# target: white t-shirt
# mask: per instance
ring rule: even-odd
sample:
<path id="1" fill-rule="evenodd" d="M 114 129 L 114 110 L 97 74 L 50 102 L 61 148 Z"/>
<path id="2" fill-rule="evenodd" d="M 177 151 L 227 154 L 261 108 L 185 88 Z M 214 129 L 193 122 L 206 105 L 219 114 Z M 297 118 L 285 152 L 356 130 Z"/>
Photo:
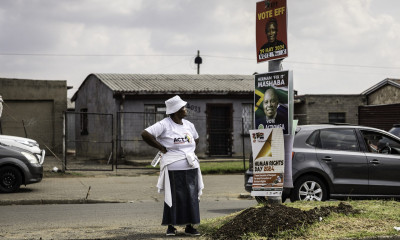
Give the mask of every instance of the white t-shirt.
<path id="1" fill-rule="evenodd" d="M 160 121 L 145 129 L 148 132 L 152 135 L 167 149 L 167 153 L 174 154 L 178 154 L 184 156 L 187 154 L 194 153 L 196 147 L 195 138 L 196 140 L 199 136 L 193 124 L 185 119 L 182 119 L 182 125 L 174 122 L 171 118 L 167 117 Z M 169 170 L 181 170 L 194 169 L 189 164 L 185 157 L 183 160 L 172 163 L 168 167 Z"/>

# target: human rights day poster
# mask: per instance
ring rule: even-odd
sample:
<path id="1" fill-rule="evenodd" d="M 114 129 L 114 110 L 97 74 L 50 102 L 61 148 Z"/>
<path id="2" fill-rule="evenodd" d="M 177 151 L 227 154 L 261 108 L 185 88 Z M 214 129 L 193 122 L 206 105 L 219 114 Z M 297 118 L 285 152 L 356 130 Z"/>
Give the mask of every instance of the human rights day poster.
<path id="1" fill-rule="evenodd" d="M 276 72 L 272 72 L 255 75 L 254 107 L 255 105 L 254 113 L 255 129 L 282 128 L 284 134 L 291 134 L 291 128 L 293 117 L 293 90 L 292 71 L 278 71 Z"/>
<path id="2" fill-rule="evenodd" d="M 275 129 L 266 129 L 250 130 L 251 141 L 253 157 L 253 179 L 251 196 L 280 196 L 282 193 L 284 181 L 284 165 L 285 167 L 284 139 L 282 129 L 277 128 Z"/>
<path id="3" fill-rule="evenodd" d="M 267 0 L 267 1 L 256 2 L 256 39 L 257 59 L 257 63 L 270 60 L 284 58 L 288 56 L 287 27 L 287 4 L 286 0 Z"/>

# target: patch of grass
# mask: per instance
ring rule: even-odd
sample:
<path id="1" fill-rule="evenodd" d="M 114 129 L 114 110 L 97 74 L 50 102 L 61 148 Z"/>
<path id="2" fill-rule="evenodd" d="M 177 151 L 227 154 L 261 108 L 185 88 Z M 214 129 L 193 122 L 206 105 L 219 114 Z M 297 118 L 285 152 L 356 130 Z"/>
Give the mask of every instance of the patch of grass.
<path id="1" fill-rule="evenodd" d="M 229 161 L 213 162 L 201 161 L 200 159 L 200 166 L 202 174 L 227 174 L 240 173 L 244 173 L 246 168 L 247 170 L 249 166 L 248 161 L 245 162 L 246 166 L 245 170 L 242 161 Z M 154 168 L 150 165 L 145 166 L 148 168 Z M 155 168 L 159 169 L 159 165 Z"/>
<path id="2" fill-rule="evenodd" d="M 221 174 L 240 173 L 244 173 L 245 171 L 243 165 L 243 162 L 237 161 L 233 161 L 235 162 L 201 162 L 201 168 L 202 174 Z M 248 169 L 248 161 L 246 161 L 246 167 L 245 169 Z"/>
<path id="3" fill-rule="evenodd" d="M 319 222 L 314 224 L 308 228 L 301 232 L 296 232 L 292 233 L 292 239 L 352 239 L 373 238 L 387 236 L 400 236 L 400 233 L 393 228 L 396 226 L 400 226 L 400 202 L 385 200 L 366 200 L 362 201 L 350 200 L 345 202 L 349 204 L 355 209 L 359 209 L 362 213 L 354 215 L 348 215 L 333 213 L 328 217 Z M 302 202 L 289 203 L 286 205 L 293 207 L 297 207 L 303 210 L 308 210 L 315 207 L 326 206 L 337 206 L 340 201 L 316 202 Z"/>
<path id="4" fill-rule="evenodd" d="M 355 209 L 361 210 L 359 214 L 351 215 L 332 213 L 321 221 L 314 224 L 308 227 L 301 227 L 298 229 L 279 232 L 273 239 L 359 239 L 368 238 L 391 237 L 395 236 L 400 238 L 400 232 L 396 231 L 393 227 L 400 227 L 400 202 L 392 200 L 349 200 L 344 202 L 350 205 Z M 199 227 L 204 228 L 205 232 L 212 233 L 218 230 L 223 224 L 232 219 L 239 213 L 235 213 L 222 218 L 203 220 Z M 329 206 L 338 206 L 341 201 L 313 202 L 302 202 L 298 201 L 293 203 L 285 203 L 285 205 L 306 211 L 316 207 Z M 242 236 L 242 239 L 267 239 L 252 233 L 247 233 Z M 245 224 L 252 224 L 251 221 Z"/>
<path id="5" fill-rule="evenodd" d="M 86 177 L 86 175 L 82 174 L 83 173 L 73 172 L 59 172 L 47 171 L 43 171 L 43 177 L 46 178 L 60 178 L 77 177 Z"/>

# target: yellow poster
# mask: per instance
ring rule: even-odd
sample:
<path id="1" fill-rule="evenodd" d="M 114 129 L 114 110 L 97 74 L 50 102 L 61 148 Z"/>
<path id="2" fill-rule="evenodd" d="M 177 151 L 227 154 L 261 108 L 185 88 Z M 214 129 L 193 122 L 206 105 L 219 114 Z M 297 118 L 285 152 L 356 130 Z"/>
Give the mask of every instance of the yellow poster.
<path id="1" fill-rule="evenodd" d="M 281 128 L 274 128 L 270 129 L 266 129 L 250 130 L 253 158 L 253 182 L 251 196 L 279 196 L 282 194 L 284 179 L 284 162 L 285 153 L 283 132 Z"/>

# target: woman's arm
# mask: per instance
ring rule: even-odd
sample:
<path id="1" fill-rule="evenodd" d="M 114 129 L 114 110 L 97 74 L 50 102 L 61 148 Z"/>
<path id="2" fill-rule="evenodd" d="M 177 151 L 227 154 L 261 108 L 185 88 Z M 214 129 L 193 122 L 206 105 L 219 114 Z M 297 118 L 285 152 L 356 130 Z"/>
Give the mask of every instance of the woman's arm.
<path id="1" fill-rule="evenodd" d="M 143 130 L 141 134 L 143 140 L 148 144 L 153 147 L 158 149 L 159 150 L 163 153 L 166 153 L 167 151 L 167 149 L 161 144 L 157 141 L 155 137 L 145 130 Z"/>

